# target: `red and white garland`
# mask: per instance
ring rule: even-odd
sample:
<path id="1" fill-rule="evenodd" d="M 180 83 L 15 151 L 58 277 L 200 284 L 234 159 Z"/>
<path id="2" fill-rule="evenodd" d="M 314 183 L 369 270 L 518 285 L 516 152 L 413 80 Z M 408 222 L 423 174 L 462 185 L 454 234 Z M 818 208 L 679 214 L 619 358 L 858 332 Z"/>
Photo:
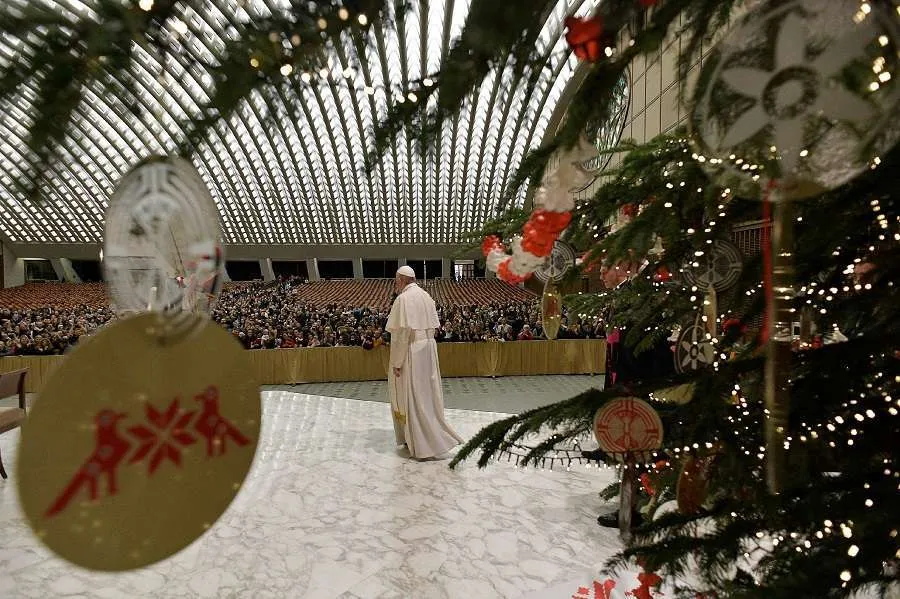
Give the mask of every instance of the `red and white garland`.
<path id="1" fill-rule="evenodd" d="M 559 166 L 545 177 L 535 195 L 534 202 L 536 208 L 523 229 L 523 235 L 512 240 L 511 256 L 497 236 L 488 236 L 483 240 L 482 251 L 486 259 L 487 269 L 496 273 L 499 278 L 512 284 L 518 284 L 529 278 L 533 272 L 543 264 L 552 251 L 555 242 L 571 220 L 571 211 L 574 207 L 573 188 L 581 187 L 591 177 L 580 167 L 580 163 L 596 155 L 596 148 L 586 140 L 582 139 L 578 146 L 570 152 L 560 156 Z M 585 18 L 572 16 L 565 18 L 566 40 L 575 55 L 582 61 L 595 62 L 603 58 L 604 24 L 601 15 Z M 637 0 L 643 9 L 655 5 L 657 0 Z"/>
<path id="2" fill-rule="evenodd" d="M 596 148 L 584 140 L 573 151 L 564 155 L 558 166 L 545 177 L 535 195 L 535 209 L 522 231 L 522 235 L 514 237 L 511 244 L 511 254 L 507 254 L 505 247 L 497 236 L 491 234 L 482 241 L 482 252 L 486 259 L 487 269 L 497 273 L 498 278 L 512 284 L 518 284 L 528 279 L 534 271 L 542 266 L 552 251 L 555 242 L 570 223 L 575 202 L 572 190 L 582 186 L 590 179 L 590 175 L 579 164 L 596 153 Z"/>

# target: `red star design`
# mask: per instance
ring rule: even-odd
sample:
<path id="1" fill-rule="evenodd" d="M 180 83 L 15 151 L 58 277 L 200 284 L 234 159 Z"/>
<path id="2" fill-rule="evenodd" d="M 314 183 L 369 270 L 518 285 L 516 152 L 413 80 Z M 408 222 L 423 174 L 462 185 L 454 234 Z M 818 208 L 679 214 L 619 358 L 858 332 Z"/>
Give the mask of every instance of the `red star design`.
<path id="1" fill-rule="evenodd" d="M 168 459 L 178 466 L 181 466 L 181 451 L 179 446 L 187 446 L 196 442 L 196 438 L 187 432 L 185 428 L 195 413 L 194 411 L 184 412 L 179 409 L 179 398 L 175 398 L 164 412 L 157 411 L 150 403 L 145 403 L 145 409 L 148 426 L 143 424 L 128 428 L 129 433 L 140 440 L 141 445 L 128 463 L 139 462 L 150 456 L 149 467 L 149 473 L 153 474 L 164 459 Z"/>

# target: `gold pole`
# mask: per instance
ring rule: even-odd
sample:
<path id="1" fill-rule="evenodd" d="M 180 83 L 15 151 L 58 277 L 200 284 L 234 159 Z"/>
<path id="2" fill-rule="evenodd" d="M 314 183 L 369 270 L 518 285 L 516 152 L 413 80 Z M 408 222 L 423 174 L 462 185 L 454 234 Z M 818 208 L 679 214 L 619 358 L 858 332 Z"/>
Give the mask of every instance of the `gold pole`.
<path id="1" fill-rule="evenodd" d="M 794 288 L 793 232 L 794 214 L 792 203 L 774 198 L 774 210 L 771 240 L 773 259 L 773 301 L 766 303 L 769 345 L 765 367 L 765 402 L 767 413 L 765 432 L 767 461 L 766 466 L 766 480 L 769 491 L 774 494 L 780 493 L 786 486 L 786 434 L 790 409 L 790 375 L 792 355 L 791 344 L 792 332 Z M 771 193 L 778 194 L 777 188 Z"/>

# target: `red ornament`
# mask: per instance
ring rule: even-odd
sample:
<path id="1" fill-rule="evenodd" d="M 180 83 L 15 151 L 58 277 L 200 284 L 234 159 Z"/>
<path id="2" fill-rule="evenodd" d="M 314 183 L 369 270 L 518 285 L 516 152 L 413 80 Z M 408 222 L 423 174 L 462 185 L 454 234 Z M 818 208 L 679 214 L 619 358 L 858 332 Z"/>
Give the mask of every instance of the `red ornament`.
<path id="1" fill-rule="evenodd" d="M 636 599 L 654 599 L 653 589 L 658 587 L 663 579 L 656 574 L 651 572 L 642 572 L 637 575 L 640 586 L 630 591 L 630 594 Z"/>
<path id="2" fill-rule="evenodd" d="M 566 40 L 575 54 L 579 59 L 594 62 L 602 56 L 601 40 L 603 32 L 603 23 L 600 17 L 585 19 L 570 16 L 565 19 L 564 23 L 568 30 L 565 35 Z"/>
<path id="3" fill-rule="evenodd" d="M 543 233 L 552 234 L 559 234 L 570 224 L 572 216 L 570 212 L 554 212 L 543 209 L 537 209 L 532 213 L 531 217 L 526 225 L 527 228 L 530 224 L 536 230 Z"/>
<path id="4" fill-rule="evenodd" d="M 639 0 L 639 4 L 644 8 L 648 8 L 655 5 L 657 2 L 657 0 Z"/>
<path id="5" fill-rule="evenodd" d="M 665 265 L 660 265 L 657 269 L 653 276 L 653 280 L 656 282 L 666 282 L 671 280 L 672 276 L 670 272 Z"/>
<path id="6" fill-rule="evenodd" d="M 621 210 L 624 216 L 628 218 L 632 218 L 637 215 L 639 207 L 638 203 L 630 203 L 622 206 Z"/>
<path id="7" fill-rule="evenodd" d="M 485 257 L 494 249 L 498 248 L 503 249 L 503 245 L 499 237 L 495 235 L 490 235 L 485 237 L 483 241 L 481 246 L 482 252 Z"/>
<path id="8" fill-rule="evenodd" d="M 522 249 L 535 256 L 544 257 L 551 254 L 555 241 L 554 239 L 538 238 L 527 235 L 523 237 L 522 244 Z"/>

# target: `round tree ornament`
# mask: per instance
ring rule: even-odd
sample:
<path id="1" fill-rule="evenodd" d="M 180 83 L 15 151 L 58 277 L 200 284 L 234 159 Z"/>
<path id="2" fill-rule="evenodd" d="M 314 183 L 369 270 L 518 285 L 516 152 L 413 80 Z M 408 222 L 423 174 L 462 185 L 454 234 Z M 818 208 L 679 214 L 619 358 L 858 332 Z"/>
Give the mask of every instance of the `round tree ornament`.
<path id="1" fill-rule="evenodd" d="M 119 321 L 103 329 L 87 343 L 80 343 L 54 373 L 31 410 L 22 432 L 18 457 L 19 495 L 27 520 L 41 541 L 64 559 L 85 568 L 108 571 L 132 570 L 165 559 L 191 544 L 215 523 L 236 495 L 251 466 L 259 436 L 261 411 L 258 385 L 245 366 L 244 350 L 223 328 L 196 314 L 195 334 L 175 342 L 159 343 L 157 316 L 145 314 Z"/>
<path id="2" fill-rule="evenodd" d="M 552 250 L 546 261 L 538 268 L 534 272 L 535 277 L 542 282 L 553 281 L 558 281 L 562 279 L 566 272 L 575 265 L 576 256 L 573 248 L 567 243 L 557 240 L 553 244 Z"/>
<path id="3" fill-rule="evenodd" d="M 686 260 L 682 267 L 682 273 L 686 283 L 692 286 L 696 286 L 700 291 L 705 292 L 712 288 L 717 291 L 723 291 L 737 283 L 742 267 L 742 256 L 740 250 L 732 243 L 722 240 L 715 240 L 711 246 L 699 256 L 694 256 Z"/>
<path id="4" fill-rule="evenodd" d="M 898 63 L 898 21 L 896 12 L 878 3 L 864 4 L 827 0 L 767 1 L 751 12 L 715 46 L 700 75 L 695 93 L 690 125 L 703 153 L 750 180 L 778 180 L 780 201 L 807 197 L 842 185 L 872 165 L 874 159 L 895 145 L 900 129 L 894 122 L 900 91 L 897 80 L 891 77 Z"/>
<path id="5" fill-rule="evenodd" d="M 611 399 L 595 413 L 593 429 L 594 433 L 600 447 L 603 451 L 623 461 L 629 456 L 645 461 L 652 451 L 660 448 L 663 438 L 663 425 L 657 412 L 647 402 L 635 397 Z"/>
<path id="6" fill-rule="evenodd" d="M 105 224 L 103 266 L 112 304 L 120 316 L 150 311 L 165 315 L 165 321 L 170 329 L 183 329 L 185 324 L 202 322 L 189 317 L 189 314 L 208 314 L 220 290 L 224 273 L 224 255 L 216 207 L 197 170 L 188 162 L 179 158 L 152 158 L 139 165 L 124 177 L 110 201 Z"/>
<path id="7" fill-rule="evenodd" d="M 711 335 L 705 326 L 697 318 L 694 323 L 681 329 L 675 345 L 674 357 L 676 372 L 681 373 L 694 371 L 711 365 L 715 360 L 715 349 L 711 341 Z"/>

